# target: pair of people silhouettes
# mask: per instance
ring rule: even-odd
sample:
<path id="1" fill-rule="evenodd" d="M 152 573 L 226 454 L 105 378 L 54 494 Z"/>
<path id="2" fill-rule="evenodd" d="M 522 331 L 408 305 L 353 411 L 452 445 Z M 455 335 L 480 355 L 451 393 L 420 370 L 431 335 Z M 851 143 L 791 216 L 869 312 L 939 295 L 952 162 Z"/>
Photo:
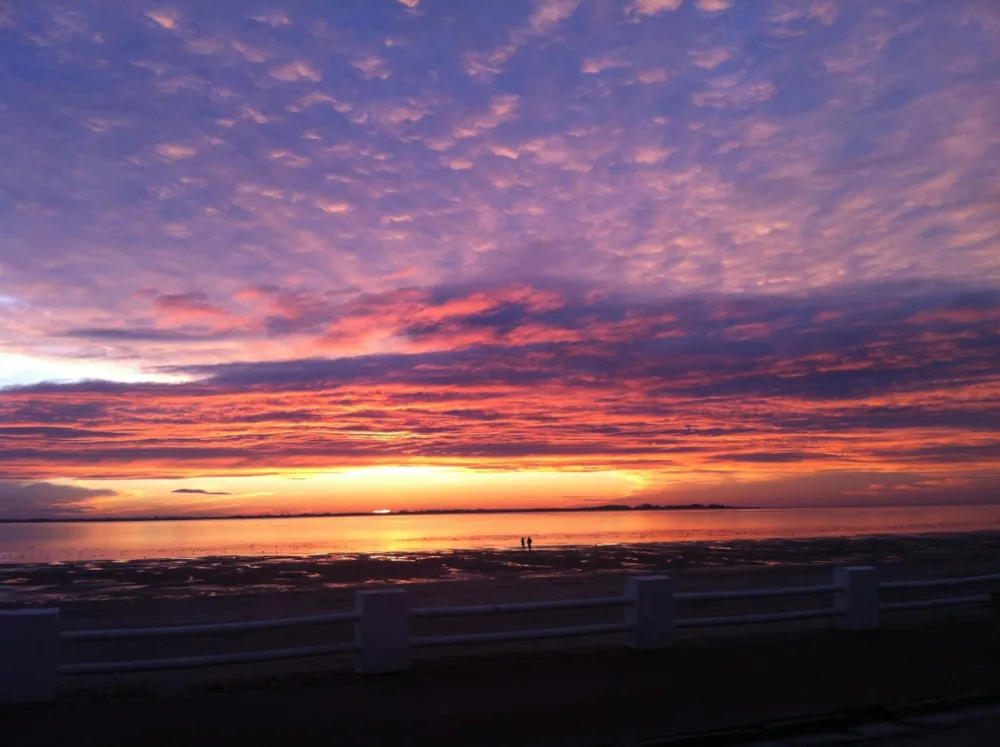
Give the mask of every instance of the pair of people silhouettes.
<path id="1" fill-rule="evenodd" d="M 532 539 L 529 535 L 529 537 L 521 537 L 521 545 L 522 549 L 526 549 L 530 551 L 532 547 Z"/>

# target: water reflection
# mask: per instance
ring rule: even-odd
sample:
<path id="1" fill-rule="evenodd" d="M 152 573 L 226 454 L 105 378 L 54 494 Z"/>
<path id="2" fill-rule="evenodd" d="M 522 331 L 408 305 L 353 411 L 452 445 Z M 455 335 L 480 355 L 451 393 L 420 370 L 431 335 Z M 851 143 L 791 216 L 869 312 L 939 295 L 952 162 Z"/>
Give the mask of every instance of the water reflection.
<path id="1" fill-rule="evenodd" d="M 1000 528 L 1000 505 L 815 509 L 755 509 L 732 511 L 662 511 L 590 513 L 549 513 L 462 515 L 395 515 L 288 519 L 178 521 L 99 523 L 0 524 L 0 562 L 17 563 L 79 562 L 102 559 L 193 558 L 212 556 L 296 556 L 336 553 L 363 553 L 436 552 L 452 550 L 519 547 L 519 538 L 530 533 L 538 548 L 577 545 L 633 544 L 647 542 L 696 541 L 722 542 L 741 539 L 796 538 L 975 531 Z"/>

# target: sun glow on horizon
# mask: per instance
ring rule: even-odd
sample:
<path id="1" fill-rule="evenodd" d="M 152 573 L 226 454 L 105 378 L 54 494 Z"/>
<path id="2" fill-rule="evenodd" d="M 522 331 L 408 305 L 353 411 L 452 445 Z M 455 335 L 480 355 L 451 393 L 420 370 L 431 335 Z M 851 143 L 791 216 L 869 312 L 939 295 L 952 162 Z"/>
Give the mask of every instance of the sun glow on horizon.
<path id="1" fill-rule="evenodd" d="M 160 480 L 82 480 L 59 483 L 62 490 L 78 493 L 87 515 L 101 516 L 130 515 L 226 515 L 276 513 L 395 513 L 402 510 L 522 507 L 565 507 L 627 500 L 636 493 L 637 476 L 612 470 L 595 472 L 514 470 L 501 472 L 441 466 L 375 466 L 312 474 L 219 477 Z M 373 511 L 372 503 L 381 507 Z"/>

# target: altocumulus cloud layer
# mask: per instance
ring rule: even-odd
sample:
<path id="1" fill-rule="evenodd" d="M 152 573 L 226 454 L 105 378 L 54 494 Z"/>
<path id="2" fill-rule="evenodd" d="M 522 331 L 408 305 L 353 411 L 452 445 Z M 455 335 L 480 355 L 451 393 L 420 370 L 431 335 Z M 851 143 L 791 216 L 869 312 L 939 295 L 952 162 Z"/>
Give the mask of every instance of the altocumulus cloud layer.
<path id="1" fill-rule="evenodd" d="M 34 500 L 45 481 L 246 475 L 379 464 L 443 464 L 482 469 L 620 469 L 643 475 L 648 496 L 679 495 L 699 485 L 723 498 L 747 483 L 841 499 L 990 497 L 997 477 L 1000 376 L 1000 8 L 989 2 L 748 2 L 744 0 L 383 1 L 353 3 L 12 3 L 0 14 L 0 211 L 0 353 L 80 369 L 97 360 L 178 383 L 47 383 L 22 372 L 0 395 L 0 471 L 6 500 Z M 103 495 L 49 491 L 55 504 Z"/>

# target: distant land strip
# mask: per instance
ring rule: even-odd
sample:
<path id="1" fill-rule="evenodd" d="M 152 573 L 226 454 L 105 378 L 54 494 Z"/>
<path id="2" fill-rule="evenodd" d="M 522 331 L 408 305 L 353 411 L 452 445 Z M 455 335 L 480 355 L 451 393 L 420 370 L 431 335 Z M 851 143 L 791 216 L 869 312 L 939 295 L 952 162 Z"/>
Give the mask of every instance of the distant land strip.
<path id="1" fill-rule="evenodd" d="M 318 518 L 378 516 L 453 515 L 473 514 L 566 513 L 635 511 L 726 510 L 737 510 L 751 507 L 739 507 L 720 504 L 696 504 L 666 505 L 644 504 L 633 506 L 615 504 L 581 507 L 555 507 L 468 509 L 405 509 L 397 511 L 347 512 L 287 513 L 187 516 L 95 517 L 68 517 L 0 518 L 0 524 L 23 523 L 100 523 L 123 522 L 179 521 L 276 519 L 281 518 Z"/>

